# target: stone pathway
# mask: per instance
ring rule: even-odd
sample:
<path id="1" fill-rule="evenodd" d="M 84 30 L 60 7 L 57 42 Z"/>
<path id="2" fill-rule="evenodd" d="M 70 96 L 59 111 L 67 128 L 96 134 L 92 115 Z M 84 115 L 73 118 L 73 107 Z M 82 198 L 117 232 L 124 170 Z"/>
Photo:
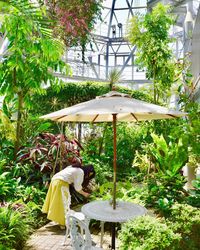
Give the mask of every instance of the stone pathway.
<path id="1" fill-rule="evenodd" d="M 33 234 L 27 242 L 26 245 L 23 250 L 72 250 L 72 248 L 70 244 L 70 239 L 67 239 L 66 245 L 64 247 L 63 245 L 65 234 L 65 230 L 60 229 L 60 227 L 56 224 L 53 222 L 51 222 L 39 229 Z M 103 249 L 109 250 L 109 247 L 111 239 L 109 233 L 105 232 L 103 245 Z M 92 240 L 98 245 L 96 246 L 100 246 L 100 233 L 98 232 L 93 232 L 94 230 L 92 232 Z"/>

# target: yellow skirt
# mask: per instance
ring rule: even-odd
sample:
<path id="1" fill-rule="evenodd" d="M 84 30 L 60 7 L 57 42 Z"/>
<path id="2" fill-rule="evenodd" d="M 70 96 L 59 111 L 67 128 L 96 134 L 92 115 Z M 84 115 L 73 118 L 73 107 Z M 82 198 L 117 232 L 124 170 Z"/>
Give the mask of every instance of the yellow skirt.
<path id="1" fill-rule="evenodd" d="M 64 206 L 63 202 L 62 197 L 61 187 L 64 186 L 68 188 L 69 188 L 69 184 L 68 183 L 61 180 L 53 180 L 50 184 L 45 200 L 42 210 L 43 213 L 47 213 L 47 218 L 60 224 L 61 225 L 65 225 L 65 219 Z"/>

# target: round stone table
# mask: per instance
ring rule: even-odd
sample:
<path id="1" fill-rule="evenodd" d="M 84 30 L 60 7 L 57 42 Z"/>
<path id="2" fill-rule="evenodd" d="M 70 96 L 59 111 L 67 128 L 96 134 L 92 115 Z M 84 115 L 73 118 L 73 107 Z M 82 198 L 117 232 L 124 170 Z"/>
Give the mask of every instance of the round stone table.
<path id="1" fill-rule="evenodd" d="M 93 219 L 98 220 L 102 222 L 101 225 L 101 248 L 102 246 L 103 236 L 104 230 L 103 228 L 104 222 L 110 222 L 114 224 L 115 223 L 122 223 L 139 216 L 145 215 L 147 211 L 143 206 L 129 202 L 121 201 L 117 201 L 116 207 L 115 211 L 112 206 L 108 200 L 104 201 L 98 200 L 100 201 L 95 201 L 88 203 L 83 206 L 81 210 L 85 215 L 88 219 Z M 112 236 L 112 249 L 115 249 L 115 228 L 113 225 Z"/>

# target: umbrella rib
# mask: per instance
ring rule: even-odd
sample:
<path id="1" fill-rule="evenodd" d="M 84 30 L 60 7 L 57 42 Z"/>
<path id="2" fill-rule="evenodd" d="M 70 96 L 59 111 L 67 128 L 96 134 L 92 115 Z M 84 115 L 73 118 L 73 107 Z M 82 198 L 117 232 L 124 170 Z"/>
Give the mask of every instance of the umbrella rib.
<path id="1" fill-rule="evenodd" d="M 137 117 L 132 113 L 131 114 L 134 118 L 137 122 L 138 121 Z"/>
<path id="2" fill-rule="evenodd" d="M 97 114 L 92 121 L 92 123 L 95 122 L 95 121 L 99 115 L 100 114 Z"/>
<path id="3" fill-rule="evenodd" d="M 169 116 L 175 118 L 177 118 L 177 116 L 169 114 L 166 114 Z"/>
<path id="4" fill-rule="evenodd" d="M 55 121 L 58 121 L 63 118 L 67 116 L 66 115 L 62 115 L 64 116 L 61 116 L 55 119 Z"/>

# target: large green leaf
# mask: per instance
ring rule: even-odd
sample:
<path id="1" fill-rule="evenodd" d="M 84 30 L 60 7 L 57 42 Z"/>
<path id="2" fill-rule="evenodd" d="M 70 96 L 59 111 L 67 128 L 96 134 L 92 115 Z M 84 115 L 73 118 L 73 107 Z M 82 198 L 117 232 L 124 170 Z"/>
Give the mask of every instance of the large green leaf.
<path id="1" fill-rule="evenodd" d="M 0 3 L 1 3 L 0 8 L 0 12 L 2 12 L 5 14 L 9 14 L 13 9 L 14 8 L 20 12 L 21 14 L 25 15 L 28 20 L 32 20 L 43 35 L 52 37 L 52 30 L 49 28 L 51 23 L 53 22 L 46 17 L 48 16 L 45 16 L 45 9 L 37 3 L 28 1 L 29 0 L 1 0 Z"/>

